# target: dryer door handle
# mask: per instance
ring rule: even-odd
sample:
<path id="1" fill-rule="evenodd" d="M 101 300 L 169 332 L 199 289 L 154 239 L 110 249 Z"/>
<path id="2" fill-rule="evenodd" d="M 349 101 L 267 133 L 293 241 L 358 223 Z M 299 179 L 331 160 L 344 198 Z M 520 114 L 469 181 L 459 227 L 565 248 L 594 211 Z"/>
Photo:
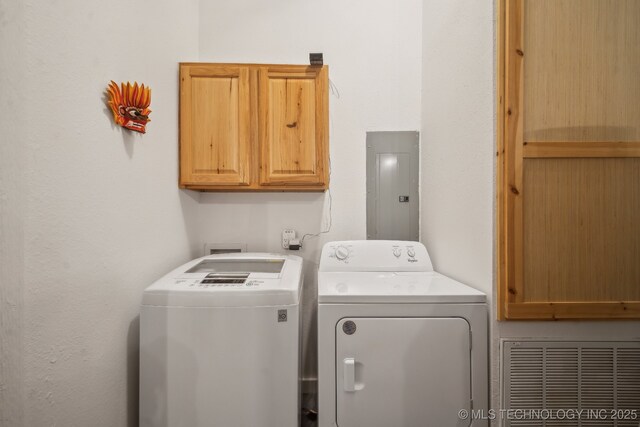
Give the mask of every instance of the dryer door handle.
<path id="1" fill-rule="evenodd" d="M 343 361 L 343 382 L 344 390 L 348 392 L 356 392 L 355 383 L 355 358 L 345 358 Z"/>

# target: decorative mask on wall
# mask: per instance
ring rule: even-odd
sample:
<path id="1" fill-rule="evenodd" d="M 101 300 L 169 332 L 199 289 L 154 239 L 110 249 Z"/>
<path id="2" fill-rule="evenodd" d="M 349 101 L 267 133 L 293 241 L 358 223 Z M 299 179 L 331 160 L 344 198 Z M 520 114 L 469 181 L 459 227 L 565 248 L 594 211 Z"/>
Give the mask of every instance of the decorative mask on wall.
<path id="1" fill-rule="evenodd" d="M 151 100 L 151 90 L 143 84 L 140 87 L 136 81 L 132 86 L 128 81 L 126 84 L 123 82 L 120 87 L 112 80 L 107 89 L 109 97 L 108 103 L 113 113 L 115 123 L 127 129 L 142 133 L 146 133 L 146 124 L 150 121 L 149 116 L 151 110 L 148 108 Z"/>

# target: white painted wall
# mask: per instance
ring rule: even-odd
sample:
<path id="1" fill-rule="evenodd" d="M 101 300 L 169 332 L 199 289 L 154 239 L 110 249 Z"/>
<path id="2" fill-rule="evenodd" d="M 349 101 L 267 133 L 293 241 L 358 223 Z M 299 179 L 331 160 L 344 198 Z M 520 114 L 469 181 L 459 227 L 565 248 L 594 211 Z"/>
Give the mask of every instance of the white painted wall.
<path id="1" fill-rule="evenodd" d="M 177 189 L 177 61 L 198 59 L 197 0 L 140 2 L 117 0 L 106 2 L 26 0 L 0 3 L 1 52 L 0 97 L 2 196 L 2 375 L 1 426 L 137 426 L 137 373 L 138 313 L 142 290 L 160 275 L 192 256 L 200 245 L 195 228 L 199 194 Z M 135 135 L 115 127 L 102 95 L 109 80 L 139 80 L 153 87 L 151 120 L 146 136 Z"/>
<path id="2" fill-rule="evenodd" d="M 421 190 L 421 236 L 430 253 L 433 263 L 440 270 L 464 282 L 471 282 L 482 291 L 490 293 L 492 288 L 493 196 L 494 74 L 493 69 L 493 9 L 491 0 L 441 0 L 426 2 L 423 8 L 423 42 Z"/>
<path id="3" fill-rule="evenodd" d="M 14 35 L 20 34 L 25 15 L 24 3 L 0 0 L 0 426 L 21 426 L 23 421 L 22 400 L 23 393 L 22 346 L 22 295 L 23 285 L 24 209 L 25 197 L 24 172 L 27 114 L 28 109 L 22 98 L 25 80 L 22 72 L 26 63 L 25 50 L 27 41 Z"/>
<path id="4" fill-rule="evenodd" d="M 495 65 L 495 13 L 493 0 L 434 0 L 423 3 L 422 143 L 421 232 L 423 241 L 428 248 L 436 269 L 486 292 L 491 300 L 495 292 L 494 255 L 495 205 Z M 627 339 L 640 337 L 640 322 L 497 322 L 494 306 L 492 302 L 491 325 L 492 408 L 499 408 L 499 343 L 501 338 L 516 337 L 558 337 L 570 339 Z"/>
<path id="5" fill-rule="evenodd" d="M 330 132 L 332 223 L 331 232 L 307 241 L 300 255 L 305 258 L 304 347 L 305 373 L 307 377 L 315 377 L 315 319 L 316 271 L 322 244 L 328 240 L 366 239 L 366 131 L 420 129 L 421 41 L 421 0 L 407 0 L 399 2 L 379 0 L 357 0 L 353 1 L 329 0 L 323 2 L 281 0 L 266 2 L 259 0 L 244 0 L 221 2 L 202 0 L 200 7 L 200 60 L 215 62 L 242 62 L 307 64 L 309 52 L 324 52 L 324 62 L 329 65 L 330 79 L 339 91 L 339 99 L 334 93 L 330 97 Z M 327 225 L 329 213 L 328 194 L 277 194 L 213 194 L 201 196 L 199 229 L 204 240 L 212 242 L 246 242 L 251 251 L 282 251 L 279 245 L 281 229 L 291 227 L 302 233 L 317 233 Z"/>

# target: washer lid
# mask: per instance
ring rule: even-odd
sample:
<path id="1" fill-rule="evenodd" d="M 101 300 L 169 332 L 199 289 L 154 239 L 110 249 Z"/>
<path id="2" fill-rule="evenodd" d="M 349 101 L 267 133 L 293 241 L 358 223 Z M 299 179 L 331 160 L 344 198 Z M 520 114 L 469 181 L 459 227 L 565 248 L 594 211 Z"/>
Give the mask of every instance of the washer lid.
<path id="1" fill-rule="evenodd" d="M 436 272 L 320 272 L 318 278 L 318 303 L 482 303 L 486 302 L 486 295 L 477 290 Z"/>
<path id="2" fill-rule="evenodd" d="M 236 253 L 211 255 L 194 260 L 179 267 L 154 283 L 144 291 L 142 305 L 170 307 L 241 307 L 294 305 L 299 303 L 302 267 L 302 259 L 297 256 L 259 253 Z"/>
<path id="3" fill-rule="evenodd" d="M 216 257 L 207 257 L 199 259 L 197 263 L 184 272 L 186 274 L 195 274 L 202 273 L 222 275 L 246 274 L 250 273 L 273 274 L 280 275 L 286 259 L 282 257 L 273 257 L 269 258 L 261 257 L 247 257 L 235 258 L 215 256 Z"/>

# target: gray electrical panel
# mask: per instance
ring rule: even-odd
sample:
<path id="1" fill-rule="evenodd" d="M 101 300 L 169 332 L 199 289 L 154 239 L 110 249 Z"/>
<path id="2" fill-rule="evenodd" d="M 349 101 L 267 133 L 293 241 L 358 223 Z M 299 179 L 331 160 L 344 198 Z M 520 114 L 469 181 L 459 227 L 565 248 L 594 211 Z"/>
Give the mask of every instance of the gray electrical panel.
<path id="1" fill-rule="evenodd" d="M 419 241 L 418 217 L 419 201 L 419 133 L 414 131 L 397 131 L 395 132 L 367 132 L 366 142 L 367 148 L 367 238 L 374 240 L 402 240 Z"/>

